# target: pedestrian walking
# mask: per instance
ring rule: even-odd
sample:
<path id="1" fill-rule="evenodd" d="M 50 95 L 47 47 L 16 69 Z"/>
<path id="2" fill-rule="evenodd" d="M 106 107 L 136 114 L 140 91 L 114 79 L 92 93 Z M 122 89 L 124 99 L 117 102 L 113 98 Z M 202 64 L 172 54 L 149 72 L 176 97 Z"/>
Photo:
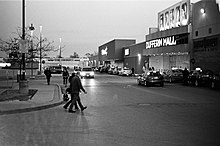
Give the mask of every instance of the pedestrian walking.
<path id="1" fill-rule="evenodd" d="M 81 110 L 82 111 L 87 108 L 87 106 L 83 106 L 80 100 L 79 94 L 81 91 L 82 90 L 86 95 L 87 93 L 83 87 L 80 79 L 77 75 L 74 75 L 70 81 L 70 90 L 71 100 L 66 103 L 63 107 L 63 108 L 67 109 L 68 107 L 69 106 L 68 112 L 69 112 L 73 113 L 77 111 L 72 109 L 74 108 L 73 107 L 76 103 L 76 101 L 79 105 Z M 69 105 L 70 104 L 70 107 Z"/>
<path id="2" fill-rule="evenodd" d="M 52 77 L 50 69 L 47 67 L 44 72 L 45 76 L 46 76 L 47 84 L 50 85 L 50 78 Z"/>
<path id="3" fill-rule="evenodd" d="M 69 83 L 71 83 L 72 78 L 75 76 L 75 72 L 73 72 L 71 76 L 70 75 L 68 81 L 69 79 Z M 72 101 L 71 102 L 72 99 L 66 103 L 64 107 L 65 108 L 66 107 L 67 108 L 70 104 Z M 79 110 L 77 103 L 76 101 L 75 106 L 75 110 Z M 65 92 L 70 93 L 71 93 L 70 87 L 69 87 L 65 90 L 69 90 Z M 67 93 L 66 95 L 68 96 Z M 81 102 L 80 101 L 80 103 L 81 103 Z"/>
<path id="4" fill-rule="evenodd" d="M 67 82 L 69 75 L 69 73 L 66 67 L 63 67 L 63 74 L 62 72 L 63 79 L 63 83 L 65 86 L 66 87 L 67 86 Z"/>

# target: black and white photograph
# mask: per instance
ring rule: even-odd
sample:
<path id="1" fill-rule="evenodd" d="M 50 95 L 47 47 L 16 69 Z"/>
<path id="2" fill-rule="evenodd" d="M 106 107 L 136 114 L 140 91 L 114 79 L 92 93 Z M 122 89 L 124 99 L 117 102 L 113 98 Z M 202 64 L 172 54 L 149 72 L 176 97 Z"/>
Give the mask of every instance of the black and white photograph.
<path id="1" fill-rule="evenodd" d="M 220 0 L 0 0 L 0 146 L 220 146 L 220 8 Z"/>

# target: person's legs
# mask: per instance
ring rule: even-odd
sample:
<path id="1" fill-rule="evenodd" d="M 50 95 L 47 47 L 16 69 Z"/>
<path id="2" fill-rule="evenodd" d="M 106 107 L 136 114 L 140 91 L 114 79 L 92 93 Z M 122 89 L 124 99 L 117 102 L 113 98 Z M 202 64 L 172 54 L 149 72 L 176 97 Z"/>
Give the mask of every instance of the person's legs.
<path id="1" fill-rule="evenodd" d="M 79 94 L 78 95 L 77 102 L 80 107 L 81 111 L 82 111 L 88 107 L 86 106 L 84 107 L 81 102 L 81 100 Z"/>
<path id="2" fill-rule="evenodd" d="M 71 112 L 75 112 L 75 110 L 73 110 L 73 105 L 75 105 L 77 98 L 77 94 L 73 93 L 71 93 L 71 103 L 68 111 Z"/>
<path id="3" fill-rule="evenodd" d="M 75 109 L 78 110 L 79 110 L 79 108 L 77 104 L 77 100 L 75 103 Z"/>
<path id="4" fill-rule="evenodd" d="M 46 79 L 47 77 L 47 83 L 49 86 L 50 82 L 50 77 L 47 76 Z"/>
<path id="5" fill-rule="evenodd" d="M 71 104 L 72 100 L 72 96 L 71 95 L 71 100 L 70 100 L 64 104 L 63 108 L 67 109 L 70 104 Z"/>

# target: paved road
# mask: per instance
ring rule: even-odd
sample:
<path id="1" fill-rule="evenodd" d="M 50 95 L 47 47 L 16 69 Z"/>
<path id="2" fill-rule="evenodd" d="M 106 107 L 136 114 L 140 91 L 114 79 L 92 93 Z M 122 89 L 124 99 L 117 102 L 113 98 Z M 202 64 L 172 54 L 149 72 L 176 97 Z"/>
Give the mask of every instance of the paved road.
<path id="1" fill-rule="evenodd" d="M 94 79 L 82 79 L 82 82 L 88 92 L 87 95 L 81 94 L 81 99 L 84 105 L 89 106 L 84 112 L 68 113 L 60 106 L 44 110 L 24 113 L 0 116 L 0 146 L 40 145 L 53 146 L 69 145 L 96 146 L 162 146 L 199 146 L 203 145 L 208 146 L 216 146 L 220 144 L 220 138 L 219 134 L 220 128 L 220 104 L 219 91 L 203 88 L 186 87 L 179 84 L 167 84 L 163 87 L 148 87 L 138 86 L 134 78 L 107 75 L 103 74 L 97 74 Z M 62 83 L 60 76 L 53 77 L 51 82 Z"/>

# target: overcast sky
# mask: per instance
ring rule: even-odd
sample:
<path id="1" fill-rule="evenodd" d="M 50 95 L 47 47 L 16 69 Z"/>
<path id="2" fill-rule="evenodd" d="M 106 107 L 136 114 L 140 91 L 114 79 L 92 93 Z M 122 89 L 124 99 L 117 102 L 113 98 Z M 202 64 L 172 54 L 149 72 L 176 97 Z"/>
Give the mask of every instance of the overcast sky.
<path id="1" fill-rule="evenodd" d="M 114 39 L 135 39 L 137 43 L 145 41 L 145 36 L 148 32 L 149 27 L 157 27 L 158 24 L 157 19 L 157 13 L 181 1 L 179 0 L 77 0 L 26 0 L 26 25 L 34 24 L 35 28 L 34 35 L 39 35 L 39 26 L 43 25 L 43 36 L 48 38 L 50 41 L 54 41 L 54 45 L 58 48 L 59 44 L 59 38 L 62 38 L 61 45 L 66 45 L 61 56 L 68 57 L 76 51 L 81 57 L 86 53 L 93 53 L 98 50 L 99 46 Z M 17 27 L 21 27 L 21 0 L 0 0 L 0 38 L 5 40 L 13 36 L 12 32 L 15 32 Z M 58 55 L 58 52 L 48 54 L 54 56 Z M 195 2 L 196 0 L 190 1 Z"/>

